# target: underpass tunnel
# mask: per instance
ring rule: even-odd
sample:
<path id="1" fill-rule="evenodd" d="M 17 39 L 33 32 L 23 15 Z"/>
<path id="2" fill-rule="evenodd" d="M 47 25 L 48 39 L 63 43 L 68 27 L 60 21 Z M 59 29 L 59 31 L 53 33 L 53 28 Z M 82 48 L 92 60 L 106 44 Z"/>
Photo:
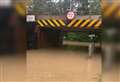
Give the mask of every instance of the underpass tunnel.
<path id="1" fill-rule="evenodd" d="M 92 31 L 65 31 L 52 28 L 46 28 L 48 27 L 42 28 L 38 28 L 40 27 L 36 28 L 35 27 L 34 31 L 36 34 L 37 38 L 36 44 L 37 42 L 37 49 L 29 50 L 27 51 L 28 57 L 28 62 L 30 62 L 28 66 L 29 66 L 28 71 L 33 72 L 28 75 L 32 77 L 30 79 L 37 77 L 41 80 L 40 81 L 46 80 L 48 81 L 49 79 L 53 81 L 53 79 L 57 80 L 58 81 L 62 79 L 63 81 L 68 80 L 68 82 L 70 77 L 70 79 L 76 79 L 74 81 L 77 79 L 75 78 L 79 79 L 81 77 L 87 79 L 85 78 L 90 78 L 94 76 L 97 77 L 99 77 L 100 71 L 100 59 L 99 54 L 97 57 L 93 55 L 91 59 L 87 58 L 88 56 L 88 51 L 86 52 L 82 52 L 81 47 L 83 48 L 80 43 L 84 41 L 83 39 L 86 37 L 88 37 L 87 39 L 89 39 L 89 38 L 88 35 L 91 34 L 95 33 L 96 35 L 100 31 L 93 32 L 95 31 L 90 32 Z M 78 35 L 83 34 L 79 37 L 80 39 L 81 40 L 77 42 L 77 45 L 76 42 L 74 37 L 75 36 L 71 37 L 72 40 L 68 39 L 70 34 L 76 35 L 74 36 Z M 77 48 L 74 48 L 75 49 L 79 50 L 77 51 L 72 51 L 73 47 L 71 51 L 71 43 L 72 44 L 75 43 L 72 47 L 75 46 L 75 47 L 77 46 Z M 65 45 L 64 43 L 65 40 L 71 41 L 69 45 L 68 42 Z M 83 43 L 82 45 L 88 50 L 88 43 L 87 46 L 85 46 L 86 44 L 85 42 L 85 45 Z M 61 50 L 61 48 L 57 50 L 55 49 L 59 47 L 65 48 Z M 49 73 L 51 76 L 50 78 L 48 75 Z M 45 78 L 40 78 L 42 76 Z M 94 80 L 98 80 L 98 78 L 97 78 Z M 64 49 L 67 48 L 68 48 L 68 50 Z M 85 76 L 83 74 L 84 72 Z M 90 74 L 89 75 L 89 76 L 86 75 Z M 34 82 L 36 80 L 35 78 Z M 67 47 L 65 46 L 66 45 L 67 45 Z M 92 71 L 95 70 L 94 72 Z M 89 73 L 87 72 L 90 71 Z M 31 34 L 33 34 L 32 32 Z M 87 35 L 85 35 L 86 33 Z M 81 81 L 83 81 L 82 79 Z M 65 38 L 66 36 L 66 39 Z M 42 49 L 43 48 L 45 49 Z M 52 48 L 54 49 L 51 49 Z"/>
<path id="2" fill-rule="evenodd" d="M 54 48 L 61 47 L 62 46 L 63 36 L 63 31 L 55 29 L 47 28 L 42 28 L 38 30 L 36 36 L 37 34 L 37 45 L 38 43 L 37 47 L 40 48 L 49 48 L 52 47 L 50 48 L 54 47 L 52 48 L 56 47 Z"/>
<path id="3" fill-rule="evenodd" d="M 25 16 L 21 16 L 19 15 L 24 13 L 20 11 L 20 14 L 17 14 L 12 7 L 7 9 L 0 9 L 0 16 L 0 22 L 2 21 L 2 23 L 0 23 L 1 29 L 0 32 L 0 52 L 2 53 L 9 54 L 13 54 L 13 53 L 17 54 L 24 55 L 24 58 L 20 58 L 19 56 L 16 60 L 16 57 L 10 57 L 10 60 L 9 57 L 7 61 L 6 57 L 5 59 L 0 66 L 1 67 L 3 65 L 5 69 L 4 75 L 6 72 L 7 76 L 6 75 L 5 78 L 9 79 L 6 77 L 8 76 L 10 77 L 12 74 L 15 75 L 13 72 L 16 71 L 13 69 L 18 69 L 19 67 L 20 71 L 16 73 L 18 74 L 16 76 L 23 72 L 26 69 L 20 69 L 26 67 L 26 56 L 27 48 L 30 49 L 50 48 L 56 48 L 61 47 L 65 44 L 63 44 L 64 40 L 64 36 L 65 32 L 63 32 L 63 30 L 51 28 L 44 27 L 42 28 L 37 28 L 35 24 L 33 23 L 28 23 L 26 24 Z M 51 20 L 52 23 L 57 25 L 52 25 L 55 26 L 60 24 L 60 25 L 64 26 L 65 24 L 61 21 L 63 20 L 57 20 L 57 21 L 59 24 L 57 24 L 55 21 Z M 74 23 L 74 21 L 70 21 L 69 25 L 66 25 L 67 26 L 72 27 L 72 23 Z M 80 23 L 80 20 L 74 20 L 76 21 L 75 27 L 76 25 L 76 24 Z M 87 20 L 88 21 L 86 22 L 93 21 L 94 20 Z M 83 24 L 86 24 L 85 23 L 86 19 L 85 21 L 84 19 Z M 16 62 L 17 60 L 18 62 L 18 63 L 13 63 L 14 62 Z M 18 64 L 22 61 L 21 65 Z M 23 76 L 26 75 L 23 73 L 22 77 Z M 0 59 L 0 64 L 1 64 L 1 60 Z M 10 76 L 7 74 L 11 73 L 10 74 Z M 19 11 L 19 7 L 17 7 L 18 9 Z M 6 64 L 3 62 L 7 62 Z M 77 45 L 80 47 L 82 46 Z M 11 68 L 12 70 L 8 69 Z M 14 77 L 11 78 L 15 79 Z M 83 26 L 83 27 L 86 26 L 84 25 Z M 59 54 L 62 55 L 62 53 Z M 19 59 L 21 60 L 18 61 L 18 60 Z M 80 26 L 82 25 L 77 25 Z M 86 49 L 88 48 L 87 46 Z M 48 23 L 50 23 L 49 21 Z M 80 42 L 82 42 L 81 40 Z M 69 45 L 68 43 L 67 45 Z M 38 54 L 40 54 L 39 52 Z M 12 62 L 8 62 L 10 61 Z M 76 63 L 78 63 L 77 61 Z M 56 65 L 55 67 L 57 67 Z M 1 73 L 1 69 L 0 71 Z M 1 76 L 0 78 L 1 80 Z M 87 26 L 87 23 L 86 25 Z M 70 66 L 71 68 L 71 65 Z"/>
<path id="4" fill-rule="evenodd" d="M 72 50 L 73 47 L 78 50 L 82 50 L 86 52 L 88 52 L 88 47 L 91 42 L 95 43 L 94 46 L 96 46 L 95 49 L 95 53 L 100 53 L 101 51 L 101 30 L 68 30 L 53 28 L 47 27 L 43 27 L 45 28 L 38 27 L 33 24 L 33 25 L 30 30 L 30 28 L 29 28 L 27 36 L 28 36 L 27 39 L 27 48 L 30 49 L 34 49 L 49 48 L 64 48 L 62 49 L 66 48 L 71 47 Z M 73 43 L 77 43 L 75 42 L 79 43 L 83 43 L 83 44 L 87 43 L 87 45 L 85 46 L 81 46 L 81 44 L 79 45 L 80 44 L 76 45 L 72 45 Z M 95 34 L 95 36 L 93 40 L 92 41 L 89 37 L 90 34 Z M 30 24 L 29 22 L 30 26 L 32 23 Z M 71 44 L 68 43 L 71 42 Z"/>
<path id="5" fill-rule="evenodd" d="M 107 68 L 112 68 L 112 67 L 116 61 L 119 65 L 120 59 L 120 54 L 118 45 L 116 48 L 115 46 L 120 44 L 116 44 L 119 38 L 119 31 L 120 29 L 117 29 L 117 31 L 115 35 L 109 36 L 109 33 L 104 35 L 106 35 L 107 36 L 102 35 L 104 38 L 101 38 L 101 31 L 103 32 L 104 31 L 99 29 L 101 29 L 101 24 L 102 24 L 104 25 L 105 28 L 110 26 L 110 28 L 112 24 L 113 26 L 112 28 L 119 28 L 119 20 L 111 20 L 112 18 L 105 20 L 103 17 L 103 23 L 102 23 L 101 18 L 101 16 L 98 18 L 93 16 L 93 18 L 89 16 L 85 17 L 83 16 L 84 19 L 82 21 L 82 16 L 78 17 L 76 15 L 76 18 L 71 20 L 71 21 L 66 20 L 66 18 L 64 21 L 64 16 L 62 17 L 53 17 L 52 19 L 48 17 L 40 16 L 42 18 L 38 18 L 39 26 L 37 27 L 35 23 L 38 21 L 35 21 L 30 23 L 26 22 L 25 14 L 24 16 L 19 15 L 21 14 L 23 15 L 25 9 L 21 10 L 19 6 L 17 6 L 19 14 L 11 7 L 9 8 L 0 8 L 0 55 L 4 53 L 7 54 L 24 54 L 24 58 L 23 58 L 22 62 L 24 62 L 24 66 L 22 67 L 25 67 L 26 59 L 26 54 L 28 58 L 27 62 L 31 64 L 30 66 L 33 66 L 34 69 L 34 64 L 44 69 L 44 67 L 50 69 L 47 67 L 50 67 L 48 61 L 44 60 L 45 55 L 46 56 L 47 54 L 48 60 L 51 59 L 50 61 L 53 61 L 50 63 L 54 64 L 52 69 L 56 69 L 57 65 L 62 61 L 57 62 L 61 55 L 65 59 L 61 65 L 65 65 L 64 63 L 66 63 L 66 67 L 70 67 L 66 69 L 70 69 L 74 60 L 79 59 L 73 64 L 77 63 L 76 66 L 80 67 L 78 68 L 77 75 L 80 68 L 82 68 L 83 62 L 87 62 L 84 64 L 86 65 L 95 58 L 94 65 L 97 61 L 98 63 L 96 56 L 92 56 L 92 58 L 90 59 L 84 58 L 85 61 L 79 61 L 80 58 L 82 58 L 80 54 L 87 55 L 88 58 L 89 46 L 91 43 L 95 43 L 94 45 L 95 49 L 94 53 L 100 54 L 101 57 L 101 46 L 104 46 L 101 41 L 103 39 L 111 38 L 109 39 L 115 41 L 110 41 L 110 45 L 108 45 L 104 48 L 102 49 L 106 52 L 102 55 L 102 65 L 106 65 Z M 63 49 L 62 53 L 61 51 L 57 52 L 55 49 L 50 53 L 45 50 L 42 51 L 42 48 L 63 48 Z M 8 60 L 5 59 L 4 62 L 6 62 L 9 64 L 3 64 L 6 65 L 8 69 L 12 67 L 8 62 L 10 61 L 8 57 Z M 58 54 L 58 60 L 54 58 L 53 54 Z M 11 57 L 11 61 L 15 60 L 14 62 L 18 61 L 15 57 Z M 95 37 L 92 39 L 88 36 L 91 35 L 95 33 Z M 12 73 L 15 69 L 13 64 L 13 71 L 9 70 L 11 72 L 10 76 L 15 74 Z M 73 51 L 70 50 L 77 50 L 80 52 L 78 53 L 72 53 Z M 43 72 L 41 70 L 37 70 L 37 71 L 35 76 L 41 74 L 41 73 L 38 74 L 39 71 Z M 65 50 L 68 48 L 70 52 L 65 54 Z M 69 62 L 67 64 L 66 62 L 67 59 L 69 60 L 69 57 L 71 57 L 70 60 L 73 62 L 67 61 Z M 1 60 L 0 59 L 0 68 L 3 63 L 3 61 L 1 65 Z M 41 62 L 40 58 L 43 58 L 43 59 L 41 60 L 45 62 Z M 95 65 L 92 70 L 94 71 L 94 67 L 98 67 Z M 109 41 L 108 40 L 105 44 L 109 43 Z M 81 52 L 85 50 L 85 53 Z M 101 64 L 100 60 L 98 64 Z M 0 75 L 1 73 L 1 68 L 0 69 Z M 66 57 L 65 57 L 62 55 L 66 55 Z M 75 55 L 77 57 L 74 59 Z M 37 59 L 39 61 L 34 61 Z M 97 32 L 96 28 L 97 29 L 99 30 Z M 18 59 L 21 59 L 19 56 Z M 63 29 L 67 29 L 67 31 L 65 30 Z M 86 29 L 86 31 L 82 30 Z M 34 51 L 33 49 L 35 49 L 35 53 Z M 21 67 L 23 66 L 19 66 L 17 67 Z M 69 76 L 69 73 L 68 74 L 68 75 L 65 76 Z M 62 75 L 63 77 L 64 79 L 64 75 Z M 109 26 L 106 25 L 107 23 Z M 98 43 L 99 45 L 95 44 Z M 73 73 L 70 74 L 71 76 Z M 30 57 L 31 60 L 29 60 Z M 36 71 L 36 70 L 32 69 L 35 71 Z M 68 71 L 71 72 L 71 71 L 72 70 Z M 73 29 L 76 28 L 75 30 Z M 70 31 L 73 30 L 75 31 Z M 27 50 L 30 49 L 32 50 Z M 100 57 L 99 58 L 101 61 Z M 19 64 L 15 65 L 16 66 Z M 0 79 L 1 81 L 1 76 Z M 54 63 L 53 62 L 54 59 Z"/>

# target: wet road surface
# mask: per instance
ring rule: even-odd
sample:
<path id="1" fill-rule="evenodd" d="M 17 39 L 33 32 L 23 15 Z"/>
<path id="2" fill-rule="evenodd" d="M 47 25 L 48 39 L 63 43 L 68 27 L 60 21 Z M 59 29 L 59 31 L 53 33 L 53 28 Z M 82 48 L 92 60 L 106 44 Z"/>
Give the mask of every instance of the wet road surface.
<path id="1" fill-rule="evenodd" d="M 101 59 L 100 55 L 93 55 L 93 57 L 89 58 L 88 57 L 88 53 L 79 51 L 73 51 L 58 49 L 54 50 L 54 49 L 43 49 L 39 50 L 31 50 L 27 51 L 27 55 L 26 58 L 14 57 L 8 57 L 0 58 L 0 81 L 3 82 L 100 82 L 101 76 Z M 112 72 L 104 74 L 103 78 L 103 82 L 119 82 L 119 77 L 118 75 L 120 71 L 119 70 L 116 74 L 116 70 L 113 70 Z"/>

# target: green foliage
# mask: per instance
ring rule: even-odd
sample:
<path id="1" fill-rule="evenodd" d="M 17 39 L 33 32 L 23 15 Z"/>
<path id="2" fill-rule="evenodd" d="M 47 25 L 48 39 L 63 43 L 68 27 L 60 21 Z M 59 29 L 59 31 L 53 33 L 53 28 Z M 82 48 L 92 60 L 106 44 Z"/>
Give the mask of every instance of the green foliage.
<path id="1" fill-rule="evenodd" d="M 101 11 L 100 0 L 89 0 L 90 1 L 94 1 L 92 2 L 88 2 L 88 0 L 59 0 L 58 2 L 52 2 L 56 0 L 33 0 L 33 3 L 31 5 L 33 6 L 32 11 L 34 14 L 44 15 L 48 14 L 46 15 L 64 15 L 68 10 L 69 8 L 70 10 L 70 4 L 73 11 L 74 9 L 78 16 L 79 15 L 90 15 L 88 14 L 93 15 L 100 15 L 101 13 Z"/>
<path id="2" fill-rule="evenodd" d="M 91 42 L 91 39 L 89 37 L 89 33 L 87 32 L 71 32 L 69 33 L 65 33 L 64 38 L 64 40 L 79 41 L 82 42 Z M 96 33 L 96 37 L 94 39 L 95 42 L 99 42 L 101 39 L 99 32 L 97 35 Z"/>

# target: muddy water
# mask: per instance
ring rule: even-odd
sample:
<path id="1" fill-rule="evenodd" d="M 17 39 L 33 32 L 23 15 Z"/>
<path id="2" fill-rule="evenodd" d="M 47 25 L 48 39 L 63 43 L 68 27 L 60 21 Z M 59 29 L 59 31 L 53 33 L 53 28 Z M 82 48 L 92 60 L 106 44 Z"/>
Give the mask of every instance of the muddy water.
<path id="1" fill-rule="evenodd" d="M 41 82 L 73 82 L 96 82 L 98 80 L 101 73 L 101 60 L 99 56 L 96 56 L 90 59 L 88 57 L 86 53 L 75 52 L 73 51 L 55 50 L 36 50 L 32 51 L 28 51 L 27 62 L 27 68 L 28 74 L 27 79 L 32 82 L 40 81 Z"/>
<path id="2" fill-rule="evenodd" d="M 17 82 L 22 81 L 20 82 L 25 81 L 26 77 L 26 57 L 24 56 L 19 56 L 8 54 L 6 55 L 2 56 L 4 55 L 0 56 L 0 82 Z"/>
<path id="3" fill-rule="evenodd" d="M 101 73 L 102 69 L 101 64 L 101 59 L 100 54 L 96 54 L 94 55 L 90 58 L 88 57 L 88 53 L 86 52 L 75 51 L 59 49 L 42 49 L 38 50 L 31 50 L 27 51 L 26 59 L 25 57 L 9 56 L 4 56 L 0 57 L 0 81 L 3 82 L 100 82 L 101 79 L 101 82 L 119 82 L 119 76 L 120 72 L 119 65 L 115 65 L 111 71 L 102 73 L 102 76 Z"/>

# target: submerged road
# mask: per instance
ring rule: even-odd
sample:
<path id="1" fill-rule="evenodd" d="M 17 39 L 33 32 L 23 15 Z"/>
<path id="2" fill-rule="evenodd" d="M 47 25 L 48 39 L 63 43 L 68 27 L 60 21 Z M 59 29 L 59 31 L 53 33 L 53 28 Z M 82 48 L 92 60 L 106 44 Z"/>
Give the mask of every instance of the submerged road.
<path id="1" fill-rule="evenodd" d="M 93 57 L 89 59 L 87 53 L 83 53 L 79 51 L 72 51 L 60 49 L 43 49 L 39 50 L 29 50 L 27 53 L 26 59 L 23 57 L 14 57 L 16 56 L 2 57 L 0 59 L 0 78 L 1 82 L 95 82 L 98 80 L 101 73 L 101 60 L 99 56 L 93 56 Z"/>
<path id="2" fill-rule="evenodd" d="M 101 58 L 99 54 L 96 54 L 94 55 L 90 58 L 88 58 L 88 53 L 86 52 L 79 51 L 75 51 L 60 49 L 41 49 L 39 50 L 31 50 L 27 51 L 27 53 L 26 57 L 17 57 L 13 56 L 5 57 L 0 57 L 0 82 L 101 82 L 100 79 L 101 79 L 101 73 L 102 69 L 101 64 Z M 119 82 L 119 75 L 118 77 L 120 70 L 116 72 L 116 67 L 112 72 L 104 74 L 105 76 L 102 75 L 103 76 L 102 78 L 104 78 L 102 82 L 115 82 Z"/>
<path id="3" fill-rule="evenodd" d="M 27 65 L 28 67 L 27 72 L 28 70 L 28 78 L 31 82 L 35 81 L 48 82 L 96 82 L 98 80 L 101 73 L 101 60 L 99 56 L 96 56 L 90 59 L 88 57 L 86 53 L 70 51 L 58 50 L 37 50 L 32 51 L 28 51 L 28 57 L 27 61 L 28 61 Z"/>

